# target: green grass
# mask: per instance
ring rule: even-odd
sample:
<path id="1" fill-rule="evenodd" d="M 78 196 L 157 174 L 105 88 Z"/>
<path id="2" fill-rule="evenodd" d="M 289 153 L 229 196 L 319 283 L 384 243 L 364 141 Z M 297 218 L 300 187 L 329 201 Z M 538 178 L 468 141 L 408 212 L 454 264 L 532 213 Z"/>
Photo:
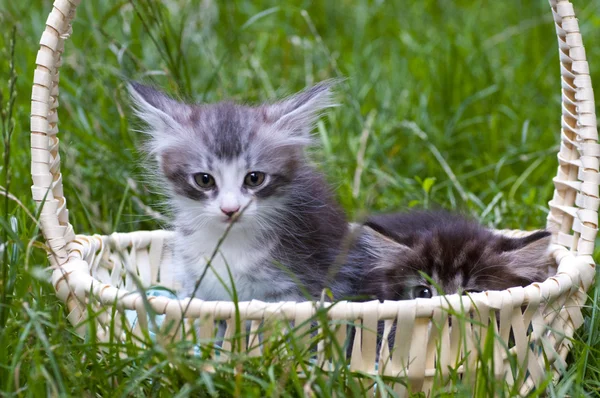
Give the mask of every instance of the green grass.
<path id="1" fill-rule="evenodd" d="M 80 5 L 61 71 L 60 128 L 62 167 L 71 220 L 77 233 L 106 233 L 159 227 L 148 208 L 160 210 L 160 199 L 143 180 L 137 145 L 141 139 L 131 128 L 124 77 L 153 82 L 178 96 L 199 101 L 237 100 L 251 103 L 286 95 L 325 78 L 347 77 L 338 89 L 341 106 L 330 112 L 317 129 L 322 145 L 314 150 L 314 158 L 336 188 L 339 199 L 352 218 L 358 218 L 366 212 L 437 206 L 469 212 L 491 227 L 533 229 L 544 225 L 553 188 L 560 123 L 560 84 L 556 41 L 549 8 L 545 0 L 365 1 L 310 2 L 182 0 L 119 0 L 111 1 L 85 1 Z M 361 396 L 364 389 L 342 365 L 329 377 L 305 363 L 311 353 L 282 338 L 268 342 L 265 357 L 253 360 L 237 355 L 223 363 L 215 363 L 216 373 L 197 372 L 209 359 L 183 355 L 184 347 L 136 349 L 134 345 L 103 345 L 77 336 L 47 279 L 49 272 L 30 194 L 29 101 L 38 40 L 51 5 L 50 1 L 0 0 L 0 103 L 3 150 L 0 165 L 0 193 L 8 191 L 12 196 L 0 197 L 0 242 L 3 246 L 0 280 L 0 396 L 72 395 L 77 396 L 287 396 Z M 584 327 L 578 331 L 565 377 L 548 392 L 554 396 L 600 393 L 600 319 L 598 312 L 598 290 L 591 289 Z M 592 80 L 600 83 L 600 0 L 575 1 L 592 71 Z M 303 365 L 309 381 L 297 378 L 295 364 Z M 488 378 L 481 376 L 481 394 L 489 391 Z M 359 162 L 365 162 L 362 174 L 354 176 Z M 17 49 L 11 57 L 13 30 Z M 471 396 L 469 389 L 458 387 L 462 395 Z M 442 387 L 435 394 L 450 396 Z"/>

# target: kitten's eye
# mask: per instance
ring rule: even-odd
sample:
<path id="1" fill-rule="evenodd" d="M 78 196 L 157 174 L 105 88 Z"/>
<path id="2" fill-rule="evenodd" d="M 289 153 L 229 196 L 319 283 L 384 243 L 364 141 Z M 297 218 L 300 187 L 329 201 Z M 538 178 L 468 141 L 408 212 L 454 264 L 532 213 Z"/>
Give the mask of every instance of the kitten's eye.
<path id="1" fill-rule="evenodd" d="M 247 174 L 244 179 L 244 184 L 247 186 L 251 187 L 255 187 L 259 186 L 264 182 L 265 178 L 265 174 L 261 172 L 255 171 Z"/>
<path id="2" fill-rule="evenodd" d="M 433 295 L 430 287 L 421 285 L 413 288 L 413 293 L 412 291 L 413 298 L 431 298 Z"/>
<path id="3" fill-rule="evenodd" d="M 212 188 L 215 184 L 215 180 L 214 179 L 210 174 L 204 173 L 198 173 L 193 176 L 196 183 L 200 188 L 204 189 L 208 189 Z"/>

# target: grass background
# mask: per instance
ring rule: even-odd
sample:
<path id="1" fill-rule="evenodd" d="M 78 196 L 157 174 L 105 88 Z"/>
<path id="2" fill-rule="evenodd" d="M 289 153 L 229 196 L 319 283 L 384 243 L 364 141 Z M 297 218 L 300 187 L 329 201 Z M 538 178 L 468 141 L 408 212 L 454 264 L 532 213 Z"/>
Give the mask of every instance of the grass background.
<path id="1" fill-rule="evenodd" d="M 84 1 L 79 8 L 61 71 L 60 126 L 62 168 L 71 220 L 77 233 L 107 233 L 160 227 L 152 209 L 160 211 L 160 200 L 143 181 L 137 146 L 141 137 L 132 131 L 124 78 L 152 82 L 185 99 L 213 102 L 228 98 L 245 102 L 272 100 L 329 77 L 347 77 L 338 89 L 340 107 L 328 113 L 316 132 L 321 142 L 313 157 L 338 191 L 338 197 L 352 218 L 373 211 L 439 206 L 473 214 L 491 227 L 531 229 L 544 226 L 552 191 L 559 137 L 560 89 L 556 42 L 549 6 L 543 0 L 365 1 L 312 2 L 177 0 L 120 0 L 112 1 Z M 276 349 L 258 362 L 235 359 L 219 366 L 216 373 L 199 376 L 191 370 L 201 358 L 180 358 L 157 347 L 142 351 L 128 347 L 130 358 L 122 358 L 117 349 L 104 352 L 92 339 L 80 340 L 67 322 L 62 304 L 54 297 L 39 233 L 28 213 L 36 215 L 30 194 L 29 116 L 31 84 L 38 42 L 52 2 L 0 0 L 0 80 L 3 138 L 0 184 L 13 197 L 0 199 L 1 256 L 0 305 L 0 394 L 8 396 L 73 395 L 159 396 L 186 395 L 251 396 L 312 394 L 327 397 L 335 391 L 353 396 L 363 393 L 342 368 L 338 380 L 317 374 L 308 382 L 297 380 L 286 363 L 300 358 L 278 356 Z M 600 339 L 596 289 L 592 289 L 584 327 L 580 330 L 570 358 L 571 369 L 550 395 L 597 395 L 600 390 Z M 575 1 L 594 81 L 600 83 L 600 0 Z M 233 370 L 242 365 L 249 376 L 235 376 Z M 15 37 L 15 54 L 11 57 L 11 36 Z M 363 162 L 364 170 L 356 177 L 357 164 Z M 10 81 L 16 77 L 12 96 Z"/>

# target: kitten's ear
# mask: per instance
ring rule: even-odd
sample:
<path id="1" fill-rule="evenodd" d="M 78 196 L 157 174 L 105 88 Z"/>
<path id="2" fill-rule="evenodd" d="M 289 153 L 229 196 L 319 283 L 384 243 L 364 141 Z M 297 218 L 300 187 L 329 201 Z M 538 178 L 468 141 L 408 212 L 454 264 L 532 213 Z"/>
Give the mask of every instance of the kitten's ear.
<path id="1" fill-rule="evenodd" d="M 547 250 L 550 244 L 551 238 L 551 233 L 542 229 L 541 231 L 537 231 L 521 238 L 512 238 L 503 236 L 500 238 L 499 245 L 501 251 L 508 252 L 517 252 L 521 250 L 534 251 L 538 252 Z"/>
<path id="2" fill-rule="evenodd" d="M 411 245 L 410 233 L 412 233 L 410 224 L 407 225 L 395 223 L 399 219 L 388 215 L 376 215 L 370 216 L 364 224 L 365 226 L 370 228 L 389 239 L 393 238 L 393 241 L 410 247 Z"/>
<path id="3" fill-rule="evenodd" d="M 359 240 L 363 247 L 372 255 L 383 262 L 379 266 L 388 267 L 386 266 L 394 267 L 397 261 L 405 257 L 406 255 L 414 253 L 413 249 L 392 239 L 385 235 L 366 225 L 363 225 L 359 227 L 360 229 Z"/>
<path id="4" fill-rule="evenodd" d="M 134 111 L 139 118 L 148 125 L 149 129 L 144 130 L 155 138 L 162 135 L 168 135 L 181 130 L 181 123 L 189 115 L 190 109 L 189 105 L 177 101 L 165 94 L 149 86 L 144 85 L 137 82 L 128 82 L 128 88 L 133 105 Z"/>
<path id="5" fill-rule="evenodd" d="M 293 138 L 305 141 L 307 145 L 310 141 L 310 134 L 316 122 L 325 109 L 335 106 L 331 88 L 335 85 L 335 80 L 329 80 L 320 83 L 288 98 L 282 101 L 266 106 L 265 110 L 266 114 L 266 121 L 272 123 L 276 130 L 283 131 L 288 135 Z"/>
<path id="6" fill-rule="evenodd" d="M 548 269 L 554 261 L 550 255 L 549 248 L 551 241 L 551 234 L 547 231 L 539 231 L 522 238 L 514 238 L 502 237 L 499 242 L 499 247 L 503 254 L 509 258 L 511 270 L 518 276 L 530 282 L 539 281 L 543 281 L 548 275 Z"/>

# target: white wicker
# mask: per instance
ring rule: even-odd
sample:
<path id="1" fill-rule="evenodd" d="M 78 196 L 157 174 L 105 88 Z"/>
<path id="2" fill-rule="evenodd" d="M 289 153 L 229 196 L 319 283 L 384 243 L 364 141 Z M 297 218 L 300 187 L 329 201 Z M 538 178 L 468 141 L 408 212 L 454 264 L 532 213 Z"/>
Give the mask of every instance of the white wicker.
<path id="1" fill-rule="evenodd" d="M 374 333 L 359 330 L 355 336 L 350 366 L 352 370 L 391 376 L 406 376 L 410 391 L 430 391 L 437 366 L 443 378 L 449 374 L 449 367 L 458 368 L 458 372 L 473 371 L 475 367 L 457 366 L 458 360 L 468 356 L 467 363 L 476 365 L 480 338 L 491 327 L 505 343 L 510 341 L 510 355 L 515 355 L 522 371 L 516 378 L 509 369 L 508 355 L 498 338 L 494 346 L 494 375 L 510 384 L 517 383 L 524 394 L 544 380 L 546 366 L 551 369 L 556 380 L 566 367 L 565 361 L 574 331 L 583 324 L 581 309 L 587 298 L 586 292 L 593 280 L 595 266 L 592 255 L 598 222 L 600 146 L 598 142 L 593 93 L 584 48 L 572 5 L 568 0 L 550 0 L 559 46 L 562 94 L 561 143 L 554 195 L 550 203 L 548 227 L 553 233 L 558 273 L 544 282 L 497 292 L 485 292 L 466 297 L 452 296 L 396 302 L 338 303 L 327 313 L 330 319 L 349 320 L 375 331 L 378 320 L 385 320 L 385 332 L 389 333 L 394 320 L 400 325 L 395 332 L 395 348 L 391 355 L 387 343 L 382 344 L 376 371 L 377 345 Z M 57 294 L 69 307 L 68 319 L 85 334 L 86 305 L 113 307 L 116 302 L 117 311 L 136 310 L 139 320 L 132 331 L 139 336 L 147 326 L 144 300 L 136 291 L 132 274 L 138 276 L 144 284 L 172 285 L 168 264 L 170 253 L 166 243 L 171 235 L 166 231 L 143 231 L 105 236 L 76 236 L 70 223 L 62 186 L 57 121 L 59 72 L 64 41 L 71 33 L 71 22 L 80 0 L 56 0 L 41 38 L 34 77 L 31 112 L 32 192 L 35 202 L 42 207 L 40 221 L 50 253 L 49 258 L 55 269 L 52 280 Z M 227 320 L 226 337 L 235 329 L 234 304 L 230 302 L 205 302 L 197 299 L 180 301 L 161 297 L 150 298 L 150 303 L 156 314 L 166 314 L 167 320 L 182 320 L 182 308 L 187 308 L 186 319 L 207 318 L 211 321 L 200 329 L 201 336 L 211 335 L 216 320 Z M 253 301 L 238 304 L 242 321 L 250 321 L 251 332 L 255 332 L 262 320 L 275 317 L 300 323 L 314 315 L 315 303 L 266 303 Z M 481 322 L 481 326 L 467 326 L 464 332 L 441 321 L 448 318 L 447 309 L 451 306 L 455 309 L 463 307 Z M 106 311 L 96 319 L 99 340 L 107 340 L 111 311 Z M 128 325 L 119 318 L 114 321 L 118 336 Z M 261 355 L 261 346 L 249 343 L 249 355 Z M 402 396 L 406 396 L 407 388 L 397 383 L 393 388 Z M 318 356 L 321 366 L 328 366 L 320 344 Z M 341 341 L 346 337 L 346 328 L 339 328 L 335 337 Z M 231 347 L 226 340 L 223 349 Z"/>

